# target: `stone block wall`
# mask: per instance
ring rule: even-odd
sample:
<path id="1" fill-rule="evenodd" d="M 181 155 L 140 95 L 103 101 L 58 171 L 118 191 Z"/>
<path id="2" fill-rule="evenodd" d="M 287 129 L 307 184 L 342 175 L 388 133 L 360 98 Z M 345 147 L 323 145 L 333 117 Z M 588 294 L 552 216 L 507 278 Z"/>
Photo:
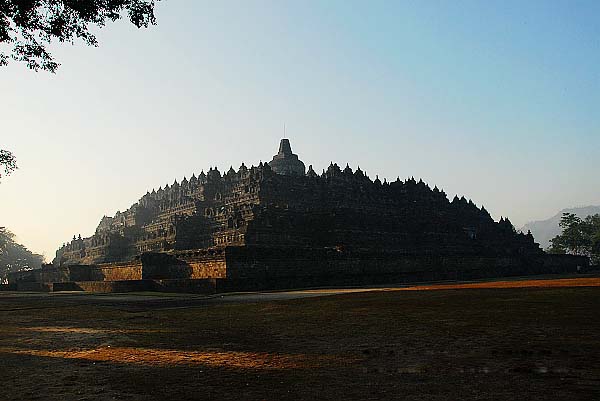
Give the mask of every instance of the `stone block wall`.
<path id="1" fill-rule="evenodd" d="M 141 280 L 143 267 L 141 261 L 137 260 L 136 261 L 112 264 L 106 264 L 98 265 L 96 269 L 105 281 L 139 280 Z"/>
<path id="2" fill-rule="evenodd" d="M 217 292 L 217 280 L 221 279 L 186 279 L 184 280 L 154 280 L 153 287 L 153 291 L 166 292 L 181 292 L 186 293 L 209 294 L 213 294 Z"/>
<path id="3" fill-rule="evenodd" d="M 65 281 L 77 282 L 86 281 L 111 281 L 134 280 L 142 280 L 142 263 L 138 259 L 130 262 L 94 265 L 76 265 L 68 266 L 69 274 L 69 279 Z"/>
<path id="4" fill-rule="evenodd" d="M 426 281 L 455 280 L 535 274 L 561 273 L 576 272 L 576 263 L 583 263 L 584 260 L 553 258 L 549 261 L 542 257 L 525 257 L 434 255 L 401 254 L 396 252 L 358 251 L 348 251 L 332 249 L 240 247 L 226 248 L 227 270 L 227 280 L 221 285 L 228 290 L 252 290 L 286 288 L 297 288 L 319 286 L 362 285 Z"/>
<path id="5" fill-rule="evenodd" d="M 226 273 L 225 250 L 221 248 L 210 248 L 208 249 L 178 252 L 172 254 L 156 253 L 148 253 L 141 256 L 142 270 L 142 275 L 143 279 L 165 280 L 172 279 L 197 279 L 220 278 L 226 277 Z"/>
<path id="6" fill-rule="evenodd" d="M 152 281 L 140 280 L 127 280 L 125 281 L 88 281 L 59 283 L 54 283 L 53 287 L 53 291 L 83 291 L 101 293 L 145 291 L 153 291 L 154 289 Z"/>
<path id="7" fill-rule="evenodd" d="M 410 254 L 398 251 L 352 250 L 340 248 L 317 248 L 243 246 L 165 253 L 147 253 L 130 262 L 95 265 L 76 265 L 65 267 L 45 266 L 41 269 L 9 274 L 9 286 L 23 291 L 81 290 L 97 292 L 152 291 L 210 293 L 228 291 L 300 288 L 330 286 L 347 286 L 427 281 L 458 280 L 538 274 L 573 273 L 586 270 L 589 264 L 588 258 L 570 255 L 514 256 L 489 256 L 442 254 Z"/>
<path id="8" fill-rule="evenodd" d="M 43 286 L 47 291 L 83 291 L 100 293 L 123 292 L 143 292 L 147 291 L 168 292 L 177 292 L 203 294 L 214 294 L 216 291 L 216 279 L 184 279 L 180 280 L 137 280 L 115 281 L 92 281 L 70 282 L 49 284 L 37 283 L 29 283 L 23 288 L 39 288 L 34 290 L 39 292 Z"/>
<path id="9" fill-rule="evenodd" d="M 52 265 L 43 265 L 41 269 L 40 276 L 40 281 L 49 283 L 52 282 L 64 282 L 69 281 L 69 269 L 64 267 L 55 267 Z"/>
<path id="10" fill-rule="evenodd" d="M 44 292 L 53 292 L 53 283 L 33 282 L 16 282 L 16 290 L 19 291 Z"/>
<path id="11" fill-rule="evenodd" d="M 213 249 L 190 252 L 179 256 L 191 267 L 191 279 L 224 278 L 226 278 L 227 267 L 226 262 L 225 249 L 214 248 Z"/>

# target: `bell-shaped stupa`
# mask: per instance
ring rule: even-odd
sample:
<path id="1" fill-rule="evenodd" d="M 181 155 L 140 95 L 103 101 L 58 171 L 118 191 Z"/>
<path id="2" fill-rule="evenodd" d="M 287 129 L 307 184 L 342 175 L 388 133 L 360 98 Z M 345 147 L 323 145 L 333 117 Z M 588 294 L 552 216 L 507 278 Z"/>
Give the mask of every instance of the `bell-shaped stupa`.
<path id="1" fill-rule="evenodd" d="M 272 161 L 269 164 L 273 171 L 282 175 L 305 175 L 305 164 L 299 159 L 297 155 L 292 153 L 291 147 L 289 139 L 282 139 L 280 143 L 278 154 L 274 156 Z"/>

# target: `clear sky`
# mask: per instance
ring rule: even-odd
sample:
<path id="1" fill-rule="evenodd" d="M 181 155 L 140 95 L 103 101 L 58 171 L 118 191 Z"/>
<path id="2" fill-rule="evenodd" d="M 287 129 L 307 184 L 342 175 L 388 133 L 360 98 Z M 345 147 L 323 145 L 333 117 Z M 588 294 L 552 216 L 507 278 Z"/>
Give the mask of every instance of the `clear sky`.
<path id="1" fill-rule="evenodd" d="M 31 72 L 17 62 L 0 70 L 0 148 L 11 150 L 17 156 L 20 169 L 0 183 L 0 225 L 11 229 L 26 246 L 51 260 L 57 247 L 75 234 L 92 235 L 101 217 L 125 210 L 147 191 L 217 165 L 220 170 L 267 161 L 275 154 L 285 125 L 295 153 L 319 172 L 332 161 L 361 167 L 373 178 L 422 177 L 426 182 L 484 205 L 496 219 L 508 215 L 517 227 L 530 220 L 546 218 L 566 207 L 600 203 L 600 1 L 225 1 L 166 1 L 157 4 L 158 26 L 142 31 L 122 21 L 99 30 L 100 48 L 67 45 L 54 48 L 54 54 L 62 64 L 56 75 Z"/>

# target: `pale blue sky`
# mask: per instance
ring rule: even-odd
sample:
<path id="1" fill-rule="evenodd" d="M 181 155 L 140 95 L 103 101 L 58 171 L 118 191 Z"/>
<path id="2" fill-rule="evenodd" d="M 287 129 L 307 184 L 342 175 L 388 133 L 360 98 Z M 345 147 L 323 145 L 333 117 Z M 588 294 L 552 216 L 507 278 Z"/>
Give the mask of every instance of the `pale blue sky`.
<path id="1" fill-rule="evenodd" d="M 56 248 L 75 234 L 91 235 L 101 217 L 125 209 L 148 190 L 215 165 L 222 169 L 269 160 L 276 150 L 285 122 L 294 152 L 319 172 L 332 161 L 365 169 L 371 177 L 422 177 L 426 182 L 485 205 L 495 218 L 508 215 L 518 227 L 529 220 L 549 217 L 564 207 L 600 203 L 600 2 L 594 1 L 401 1 L 164 1 L 157 6 L 158 26 L 139 31 L 122 21 L 99 31 L 100 48 L 89 48 L 82 45 L 55 47 L 54 54 L 62 64 L 57 74 L 33 73 L 17 63 L 0 70 L 0 146 L 15 152 L 21 169 L 0 183 L 0 224 L 14 231 L 25 245 L 51 259 Z"/>

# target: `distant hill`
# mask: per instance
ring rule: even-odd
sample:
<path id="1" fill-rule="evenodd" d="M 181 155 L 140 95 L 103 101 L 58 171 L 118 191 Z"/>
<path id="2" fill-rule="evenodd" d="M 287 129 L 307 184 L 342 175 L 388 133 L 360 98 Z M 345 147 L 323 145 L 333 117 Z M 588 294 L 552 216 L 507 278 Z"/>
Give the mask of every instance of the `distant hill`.
<path id="1" fill-rule="evenodd" d="M 545 249 L 550 246 L 550 240 L 561 232 L 559 225 L 559 223 L 563 213 L 572 213 L 581 218 L 600 213 L 600 206 L 587 206 L 576 208 L 564 209 L 549 219 L 541 221 L 535 221 L 528 223 L 520 229 L 521 231 L 526 233 L 529 229 L 531 231 L 536 241 Z"/>

